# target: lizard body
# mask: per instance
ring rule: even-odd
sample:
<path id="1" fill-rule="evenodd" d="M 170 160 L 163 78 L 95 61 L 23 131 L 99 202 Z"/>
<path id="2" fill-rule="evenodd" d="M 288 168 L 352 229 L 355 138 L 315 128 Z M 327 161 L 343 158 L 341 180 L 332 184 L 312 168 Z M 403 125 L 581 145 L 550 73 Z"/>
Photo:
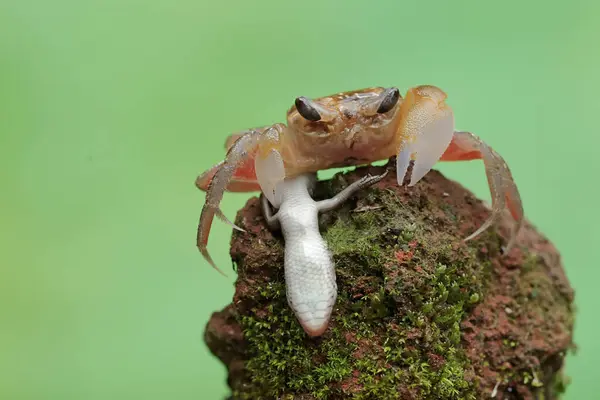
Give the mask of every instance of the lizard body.
<path id="1" fill-rule="evenodd" d="M 274 215 L 267 198 L 261 194 L 263 213 L 268 226 L 272 230 L 281 230 L 285 241 L 284 262 L 287 301 L 306 333 L 313 337 L 322 335 L 327 328 L 337 296 L 337 289 L 335 267 L 326 243 L 319 230 L 318 217 L 319 213 L 333 210 L 342 204 L 359 190 L 380 181 L 387 173 L 376 176 L 368 175 L 353 183 L 332 198 L 316 202 L 311 196 L 317 179 L 314 173 L 305 174 L 285 180 L 276 190 L 280 190 L 282 202 Z"/>

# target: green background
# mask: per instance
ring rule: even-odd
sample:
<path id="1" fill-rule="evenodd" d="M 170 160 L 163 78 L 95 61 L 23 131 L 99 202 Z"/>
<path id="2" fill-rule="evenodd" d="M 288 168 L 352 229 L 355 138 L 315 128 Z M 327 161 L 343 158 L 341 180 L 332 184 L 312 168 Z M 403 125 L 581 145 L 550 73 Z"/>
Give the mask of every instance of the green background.
<path id="1" fill-rule="evenodd" d="M 224 367 L 210 355 L 201 338 L 210 313 L 223 307 L 232 299 L 234 276 L 227 253 L 231 228 L 217 220 L 208 246 L 218 265 L 232 272 L 226 280 L 205 264 L 195 246 L 195 229 L 204 197 L 193 185 L 196 175 L 224 157 L 223 141 L 230 132 L 281 121 L 296 95 L 317 96 L 368 86 L 398 86 L 402 91 L 419 84 L 433 84 L 444 89 L 455 112 L 457 128 L 476 132 L 505 156 L 520 187 L 528 217 L 557 245 L 577 294 L 578 314 L 576 337 L 580 353 L 569 358 L 567 371 L 573 378 L 566 399 L 589 399 L 596 390 L 600 375 L 595 363 L 600 357 L 597 290 L 600 273 L 593 249 L 598 247 L 597 163 L 600 78 L 598 2 L 502 1 L 321 1 L 81 0 L 0 0 L 0 399 L 222 399 L 227 393 Z M 441 170 L 485 199 L 489 198 L 481 162 L 439 165 Z M 223 209 L 231 218 L 250 195 L 226 194 Z"/>

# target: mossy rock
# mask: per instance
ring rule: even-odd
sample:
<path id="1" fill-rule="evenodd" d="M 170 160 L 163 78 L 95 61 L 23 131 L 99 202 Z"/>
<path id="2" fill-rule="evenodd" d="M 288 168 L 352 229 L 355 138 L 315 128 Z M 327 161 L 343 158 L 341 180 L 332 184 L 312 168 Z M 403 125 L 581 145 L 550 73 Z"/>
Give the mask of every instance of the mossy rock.
<path id="1" fill-rule="evenodd" d="M 230 255 L 239 273 L 233 303 L 220 312 L 214 313 L 204 334 L 209 349 L 228 367 L 232 399 L 482 399 L 495 394 L 495 399 L 557 399 L 567 384 L 561 373 L 565 353 L 573 347 L 573 292 L 565 276 L 559 255 L 551 243 L 527 223 L 520 235 L 517 246 L 504 257 L 500 250 L 513 223 L 507 215 L 499 226 L 491 228 L 470 243 L 462 240 L 488 218 L 490 210 L 467 190 L 433 170 L 413 188 L 398 187 L 394 172 L 369 189 L 363 190 L 338 210 L 322 215 L 321 228 L 335 259 L 339 295 L 329 328 L 321 338 L 309 339 L 286 303 L 283 267 L 284 238 L 267 230 L 257 197 L 250 199 L 235 220 L 247 233 L 233 232 Z M 319 183 L 316 198 L 328 198 L 369 171 L 379 175 L 384 167 L 360 168 Z"/>

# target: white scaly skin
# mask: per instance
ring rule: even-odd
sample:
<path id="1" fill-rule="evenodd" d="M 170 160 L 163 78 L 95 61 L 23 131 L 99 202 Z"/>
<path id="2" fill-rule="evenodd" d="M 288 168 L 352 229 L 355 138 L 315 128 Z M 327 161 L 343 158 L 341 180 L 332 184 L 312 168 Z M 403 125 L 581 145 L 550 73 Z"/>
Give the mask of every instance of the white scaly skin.
<path id="1" fill-rule="evenodd" d="M 261 194 L 263 211 L 267 224 L 271 230 L 281 229 L 285 242 L 284 265 L 287 301 L 307 335 L 314 337 L 322 335 L 327 328 L 337 296 L 337 289 L 335 267 L 326 243 L 319 232 L 318 217 L 319 212 L 334 210 L 359 190 L 380 181 L 387 173 L 387 171 L 381 175 L 375 176 L 368 175 L 350 185 L 331 199 L 316 201 L 311 197 L 317 177 L 313 172 L 283 181 L 277 189 L 281 196 L 281 202 L 277 212 L 273 215 L 267 198 Z"/>

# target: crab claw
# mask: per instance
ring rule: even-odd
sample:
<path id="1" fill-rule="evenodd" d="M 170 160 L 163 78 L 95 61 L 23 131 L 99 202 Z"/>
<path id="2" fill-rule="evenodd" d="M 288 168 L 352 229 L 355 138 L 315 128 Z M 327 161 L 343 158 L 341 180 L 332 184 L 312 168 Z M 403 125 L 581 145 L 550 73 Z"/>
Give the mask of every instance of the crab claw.
<path id="1" fill-rule="evenodd" d="M 445 104 L 446 94 L 439 89 L 431 86 L 422 86 L 410 90 L 401 106 L 401 111 L 404 115 L 400 129 L 401 140 L 396 163 L 398 184 L 402 185 L 411 160 L 414 161 L 409 187 L 415 185 L 422 177 L 426 175 L 439 160 L 452 141 L 454 130 L 454 120 L 451 108 Z"/>
<path id="2" fill-rule="evenodd" d="M 262 132 L 258 130 L 251 130 L 240 136 L 230 147 L 222 164 L 214 167 L 211 171 L 211 176 L 203 174 L 197 184 L 201 189 L 205 181 L 209 182 L 206 191 L 206 201 L 202 210 L 198 226 L 197 237 L 197 247 L 208 263 L 221 274 L 226 276 L 226 274 L 218 268 L 207 250 L 207 245 L 210 231 L 215 215 L 219 218 L 226 221 L 235 227 L 235 225 L 225 217 L 219 208 L 220 203 L 226 190 L 239 167 L 241 165 L 256 152 L 256 150 L 265 139 Z"/>
<path id="3" fill-rule="evenodd" d="M 280 153 L 276 149 L 271 149 L 268 153 L 265 158 L 257 156 L 255 160 L 255 169 L 257 178 L 262 191 L 274 208 L 279 208 L 282 202 L 282 192 L 281 185 L 285 178 L 285 170 L 283 161 Z"/>
<path id="4" fill-rule="evenodd" d="M 264 195 L 275 208 L 279 208 L 282 202 L 282 187 L 286 174 L 283 159 L 278 149 L 279 145 L 279 135 L 277 131 L 273 130 L 265 132 L 265 140 L 269 142 L 263 146 L 263 150 L 256 155 L 254 167 L 257 180 Z"/>

